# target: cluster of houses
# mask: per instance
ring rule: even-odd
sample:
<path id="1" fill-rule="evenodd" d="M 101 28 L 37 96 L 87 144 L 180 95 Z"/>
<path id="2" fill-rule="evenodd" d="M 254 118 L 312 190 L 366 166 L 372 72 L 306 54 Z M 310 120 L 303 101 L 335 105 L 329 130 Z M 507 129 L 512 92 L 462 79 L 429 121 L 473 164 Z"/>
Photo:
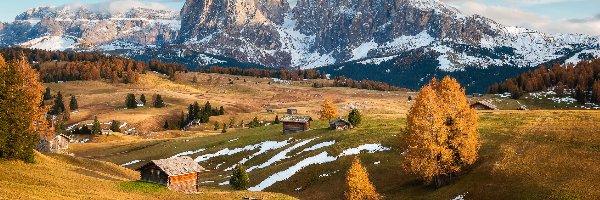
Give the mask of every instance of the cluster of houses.
<path id="1" fill-rule="evenodd" d="M 311 122 L 314 120 L 309 116 L 297 115 L 298 113 L 297 109 L 287 109 L 287 114 L 280 119 L 283 125 L 283 133 L 288 134 L 300 132 L 307 131 L 311 129 Z M 345 130 L 354 128 L 352 124 L 346 120 L 339 118 L 341 119 L 335 119 L 330 121 L 330 130 Z"/>

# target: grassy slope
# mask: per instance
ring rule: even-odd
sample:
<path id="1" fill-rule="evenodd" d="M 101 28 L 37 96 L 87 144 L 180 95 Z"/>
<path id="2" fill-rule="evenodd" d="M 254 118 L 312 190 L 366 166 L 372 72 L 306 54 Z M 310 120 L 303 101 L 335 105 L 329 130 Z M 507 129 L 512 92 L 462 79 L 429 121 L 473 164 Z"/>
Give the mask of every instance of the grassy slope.
<path id="1" fill-rule="evenodd" d="M 239 199 L 246 197 L 277 199 L 293 199 L 285 195 L 266 193 L 234 192 L 203 188 L 201 193 L 189 195 L 172 192 L 159 185 L 130 181 L 138 179 L 140 173 L 110 163 L 61 155 L 48 155 L 36 154 L 36 164 L 28 164 L 18 161 L 0 161 L 0 199 L 141 199 L 209 199 L 213 198 L 224 199 Z"/>
<path id="2" fill-rule="evenodd" d="M 253 186 L 272 174 L 288 168 L 303 159 L 325 151 L 332 155 L 337 155 L 345 149 L 368 143 L 381 143 L 385 146 L 392 147 L 391 151 L 368 154 L 364 154 L 360 156 L 370 173 L 371 177 L 379 192 L 391 199 L 413 198 L 418 199 L 449 199 L 461 194 L 466 194 L 467 198 L 480 199 L 563 199 L 578 198 L 591 199 L 600 198 L 600 192 L 594 189 L 599 187 L 600 170 L 597 166 L 600 162 L 600 138 L 597 131 L 600 125 L 596 123 L 600 118 L 600 113 L 592 111 L 502 111 L 480 113 L 480 129 L 482 137 L 482 144 L 479 161 L 464 175 L 455 179 L 453 183 L 437 190 L 424 186 L 401 169 L 402 133 L 406 121 L 399 115 L 367 115 L 365 125 L 352 131 L 340 132 L 325 130 L 326 123 L 318 122 L 314 125 L 316 130 L 292 135 L 280 135 L 280 126 L 272 126 L 249 130 L 243 130 L 225 134 L 205 137 L 145 141 L 130 145 L 121 145 L 114 149 L 107 146 L 93 150 L 78 149 L 75 154 L 88 156 L 113 154 L 98 158 L 121 164 L 134 159 L 147 160 L 168 157 L 183 151 L 207 147 L 207 150 L 193 156 L 216 152 L 224 148 L 234 148 L 269 140 L 281 141 L 292 137 L 296 139 L 319 138 L 287 155 L 295 155 L 297 151 L 320 142 L 335 140 L 335 145 L 323 149 L 294 156 L 264 169 L 260 169 L 250 172 Z M 343 157 L 333 162 L 307 167 L 289 179 L 268 187 L 267 191 L 279 192 L 305 199 L 336 199 L 342 197 L 344 173 L 350 165 L 351 157 Z M 203 184 L 210 188 L 229 188 L 216 184 L 227 180 L 229 173 L 222 170 L 256 151 L 250 151 L 228 156 L 216 157 L 200 164 L 212 170 L 202 177 L 203 181 L 216 181 Z M 255 157 L 248 162 L 246 166 L 254 166 L 262 163 L 289 146 Z M 333 175 L 328 177 L 319 177 L 326 172 Z M 121 151 L 129 151 L 123 154 L 114 154 Z M 241 138 L 233 142 L 228 141 L 236 138 Z M 214 168 L 224 162 L 218 169 Z M 139 163 L 130 167 L 142 165 Z M 377 160 L 382 162 L 376 165 Z"/>

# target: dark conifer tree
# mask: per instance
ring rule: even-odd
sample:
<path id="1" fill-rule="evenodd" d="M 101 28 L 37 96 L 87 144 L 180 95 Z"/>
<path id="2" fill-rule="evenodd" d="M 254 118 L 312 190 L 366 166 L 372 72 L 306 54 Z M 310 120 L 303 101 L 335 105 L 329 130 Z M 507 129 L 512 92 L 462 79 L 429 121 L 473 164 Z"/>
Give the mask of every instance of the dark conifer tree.
<path id="1" fill-rule="evenodd" d="M 274 124 L 280 124 L 280 120 L 277 114 L 274 121 Z"/>
<path id="2" fill-rule="evenodd" d="M 134 94 L 128 94 L 126 98 L 126 99 L 125 103 L 127 108 L 129 109 L 133 109 L 137 108 L 137 106 L 136 99 Z"/>
<path id="3" fill-rule="evenodd" d="M 71 95 L 70 103 L 69 106 L 70 110 L 78 110 L 78 103 L 75 96 L 73 95 Z"/>
<path id="4" fill-rule="evenodd" d="M 157 94 L 155 99 L 154 106 L 156 108 L 160 108 L 165 107 L 165 104 L 162 99 L 161 95 Z"/>
<path id="5" fill-rule="evenodd" d="M 54 106 L 53 106 L 51 114 L 55 114 L 56 115 L 61 113 L 65 111 L 65 106 L 63 101 L 63 97 L 60 91 L 59 91 L 54 101 Z"/>
<path id="6" fill-rule="evenodd" d="M 52 99 L 51 91 L 49 87 L 46 87 L 45 92 L 43 96 L 43 100 L 48 100 Z"/>
<path id="7" fill-rule="evenodd" d="M 144 94 L 141 94 L 140 99 L 141 102 L 145 105 L 147 102 Z"/>

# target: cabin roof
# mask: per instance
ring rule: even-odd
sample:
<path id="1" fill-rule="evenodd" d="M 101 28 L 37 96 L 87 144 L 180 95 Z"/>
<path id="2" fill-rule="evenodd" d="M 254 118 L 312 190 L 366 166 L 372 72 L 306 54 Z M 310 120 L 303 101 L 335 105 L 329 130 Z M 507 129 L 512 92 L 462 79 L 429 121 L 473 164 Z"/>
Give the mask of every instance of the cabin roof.
<path id="1" fill-rule="evenodd" d="M 312 119 L 310 116 L 306 116 L 290 115 L 286 115 L 281 118 L 282 123 L 283 122 L 300 123 L 306 123 L 313 120 Z"/>
<path id="2" fill-rule="evenodd" d="M 495 105 L 488 101 L 478 101 L 470 105 L 472 106 L 477 105 L 477 104 L 482 105 L 490 109 L 494 110 L 498 110 L 498 109 Z"/>
<path id="3" fill-rule="evenodd" d="M 145 104 L 140 100 L 135 100 L 136 104 Z"/>
<path id="4" fill-rule="evenodd" d="M 205 169 L 197 163 L 191 158 L 187 156 L 183 156 L 179 157 L 175 157 L 164 159 L 156 160 L 152 160 L 151 163 L 153 163 L 165 172 L 169 176 L 174 176 L 192 173 L 205 171 Z"/>
<path id="5" fill-rule="evenodd" d="M 330 122 L 331 125 L 341 122 L 348 124 L 352 124 L 348 121 L 340 118 L 336 119 L 335 119 Z"/>

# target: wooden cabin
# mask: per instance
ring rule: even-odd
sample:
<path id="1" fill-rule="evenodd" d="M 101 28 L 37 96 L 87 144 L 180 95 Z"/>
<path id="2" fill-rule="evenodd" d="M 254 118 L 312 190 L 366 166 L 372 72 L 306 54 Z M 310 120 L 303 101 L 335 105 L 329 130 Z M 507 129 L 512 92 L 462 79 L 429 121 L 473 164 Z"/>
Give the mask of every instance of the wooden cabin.
<path id="1" fill-rule="evenodd" d="M 136 100 L 136 106 L 139 107 L 144 107 L 145 105 L 145 103 L 140 100 Z"/>
<path id="2" fill-rule="evenodd" d="M 292 115 L 294 115 L 298 113 L 298 110 L 296 109 L 291 108 L 287 109 L 287 114 Z"/>
<path id="3" fill-rule="evenodd" d="M 330 129 L 333 130 L 346 130 L 354 128 L 352 124 L 348 121 L 343 119 L 335 119 L 330 122 Z"/>
<path id="4" fill-rule="evenodd" d="M 310 130 L 311 123 L 312 119 L 310 116 L 303 116 L 287 115 L 282 117 L 280 121 L 282 122 L 283 126 L 283 132 L 284 134 L 288 134 L 305 131 Z"/>
<path id="5" fill-rule="evenodd" d="M 102 129 L 101 132 L 102 135 L 112 135 L 113 131 L 109 129 Z"/>
<path id="6" fill-rule="evenodd" d="M 470 107 L 475 109 L 478 110 L 500 110 L 497 107 L 490 102 L 486 101 L 478 101 L 470 105 Z"/>
<path id="7" fill-rule="evenodd" d="M 61 135 L 56 135 L 56 136 L 49 140 L 44 137 L 40 137 L 40 140 L 38 145 L 35 149 L 41 152 L 62 153 L 67 153 L 68 147 L 69 149 L 70 138 L 67 136 L 60 134 Z"/>
<path id="8" fill-rule="evenodd" d="M 188 193 L 193 193 L 198 192 L 199 186 L 199 178 L 200 172 L 207 171 L 191 158 L 187 156 L 183 156 L 181 157 L 175 157 L 158 160 L 154 160 L 139 168 L 138 169 L 141 175 L 141 181 L 151 182 L 164 185 L 169 189 L 173 191 Z"/>

